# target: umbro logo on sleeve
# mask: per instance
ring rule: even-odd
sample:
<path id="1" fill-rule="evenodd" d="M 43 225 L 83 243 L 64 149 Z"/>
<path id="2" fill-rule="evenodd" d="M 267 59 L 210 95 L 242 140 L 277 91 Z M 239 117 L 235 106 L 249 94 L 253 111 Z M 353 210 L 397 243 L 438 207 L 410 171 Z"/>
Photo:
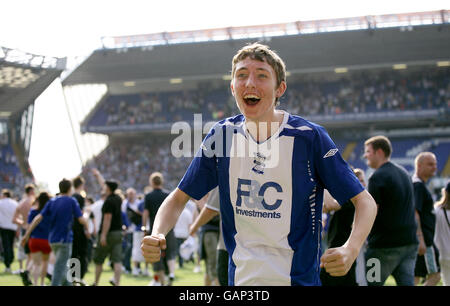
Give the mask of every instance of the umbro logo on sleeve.
<path id="1" fill-rule="evenodd" d="M 328 151 L 323 157 L 324 159 L 335 155 L 338 151 L 338 149 L 332 149 Z"/>

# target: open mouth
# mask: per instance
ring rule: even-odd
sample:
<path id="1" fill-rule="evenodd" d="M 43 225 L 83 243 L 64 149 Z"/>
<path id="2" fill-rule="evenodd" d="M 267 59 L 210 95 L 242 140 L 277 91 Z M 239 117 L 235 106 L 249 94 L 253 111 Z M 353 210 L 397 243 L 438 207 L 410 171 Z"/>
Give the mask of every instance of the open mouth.
<path id="1" fill-rule="evenodd" d="M 252 106 L 258 104 L 258 103 L 261 99 L 261 98 L 255 95 L 247 95 L 245 96 L 244 97 L 244 101 L 247 105 L 251 105 Z"/>

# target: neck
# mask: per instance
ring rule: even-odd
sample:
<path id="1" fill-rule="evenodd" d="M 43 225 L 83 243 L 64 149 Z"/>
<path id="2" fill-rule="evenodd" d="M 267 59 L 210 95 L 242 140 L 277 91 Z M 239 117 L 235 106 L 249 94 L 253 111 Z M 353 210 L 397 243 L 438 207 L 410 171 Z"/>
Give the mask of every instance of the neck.
<path id="1" fill-rule="evenodd" d="M 415 175 L 421 180 L 425 183 L 429 180 L 429 178 L 422 175 L 416 172 Z"/>
<path id="2" fill-rule="evenodd" d="M 271 137 L 272 135 L 276 133 L 280 126 L 283 121 L 284 113 L 281 111 L 274 110 L 274 111 L 271 117 L 268 121 L 258 120 L 246 119 L 246 127 L 249 133 L 258 141 L 264 141 Z"/>
<path id="3" fill-rule="evenodd" d="M 381 160 L 376 169 L 377 169 L 384 165 L 385 163 L 389 162 L 389 159 L 385 159 Z"/>

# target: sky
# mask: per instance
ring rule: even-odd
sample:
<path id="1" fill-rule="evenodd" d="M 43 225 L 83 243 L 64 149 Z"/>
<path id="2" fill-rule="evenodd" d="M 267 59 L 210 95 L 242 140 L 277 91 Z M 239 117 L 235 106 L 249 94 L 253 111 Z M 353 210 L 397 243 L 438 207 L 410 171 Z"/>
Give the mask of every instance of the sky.
<path id="1" fill-rule="evenodd" d="M 171 0 L 161 1 L 144 1 L 130 0 L 124 1 L 106 0 L 66 0 L 62 1 L 42 0 L 27 1 L 21 0 L 4 0 L 1 6 L 0 31 L 0 46 L 17 49 L 36 54 L 60 57 L 86 56 L 101 46 L 101 37 L 154 33 L 166 31 L 175 31 L 264 24 L 335 18 L 437 10 L 450 8 L 449 2 L 440 0 L 418 1 L 395 1 L 389 0 L 367 1 L 358 0 L 324 1 L 261 0 L 257 1 L 232 0 L 222 1 L 202 0 L 180 1 Z M 80 172 L 81 166 L 74 141 L 59 78 L 35 101 L 35 114 L 29 161 L 36 180 L 47 184 L 51 192 L 57 192 L 57 183 L 62 177 L 72 178 Z"/>

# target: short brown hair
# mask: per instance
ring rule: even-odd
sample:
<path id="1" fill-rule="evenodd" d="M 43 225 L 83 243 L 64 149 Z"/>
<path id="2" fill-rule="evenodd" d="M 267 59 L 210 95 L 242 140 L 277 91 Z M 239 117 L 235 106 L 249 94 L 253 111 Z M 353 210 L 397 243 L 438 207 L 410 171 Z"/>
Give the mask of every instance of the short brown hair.
<path id="1" fill-rule="evenodd" d="M 25 188 L 25 193 L 28 194 L 32 191 L 34 191 L 35 187 L 33 184 L 26 184 L 24 190 Z"/>
<path id="2" fill-rule="evenodd" d="M 390 141 L 387 137 L 382 135 L 377 135 L 379 136 L 374 136 L 366 140 L 364 144 L 366 146 L 371 145 L 374 150 L 375 151 L 379 149 L 380 149 L 384 152 L 385 156 L 385 157 L 389 158 L 391 156 L 393 149 L 392 151 L 392 146 Z"/>
<path id="3" fill-rule="evenodd" d="M 77 177 L 73 179 L 72 183 L 74 188 L 76 189 L 85 183 L 84 179 L 80 176 L 77 176 Z"/>
<path id="4" fill-rule="evenodd" d="M 232 79 L 234 76 L 237 63 L 243 60 L 248 57 L 254 60 L 257 60 L 263 62 L 267 62 L 274 70 L 276 75 L 277 81 L 277 89 L 283 81 L 286 81 L 286 67 L 284 62 L 278 55 L 275 51 L 271 50 L 268 46 L 258 43 L 255 43 L 242 47 L 233 58 L 232 63 Z"/>
<path id="5" fill-rule="evenodd" d="M 150 182 L 156 186 L 160 186 L 162 185 L 164 181 L 163 176 L 160 172 L 155 172 L 153 173 L 152 173 L 149 180 L 150 180 Z"/>
<path id="6" fill-rule="evenodd" d="M 70 190 L 72 186 L 72 185 L 71 181 L 64 178 L 59 183 L 59 187 L 60 193 L 65 194 L 67 194 Z"/>

